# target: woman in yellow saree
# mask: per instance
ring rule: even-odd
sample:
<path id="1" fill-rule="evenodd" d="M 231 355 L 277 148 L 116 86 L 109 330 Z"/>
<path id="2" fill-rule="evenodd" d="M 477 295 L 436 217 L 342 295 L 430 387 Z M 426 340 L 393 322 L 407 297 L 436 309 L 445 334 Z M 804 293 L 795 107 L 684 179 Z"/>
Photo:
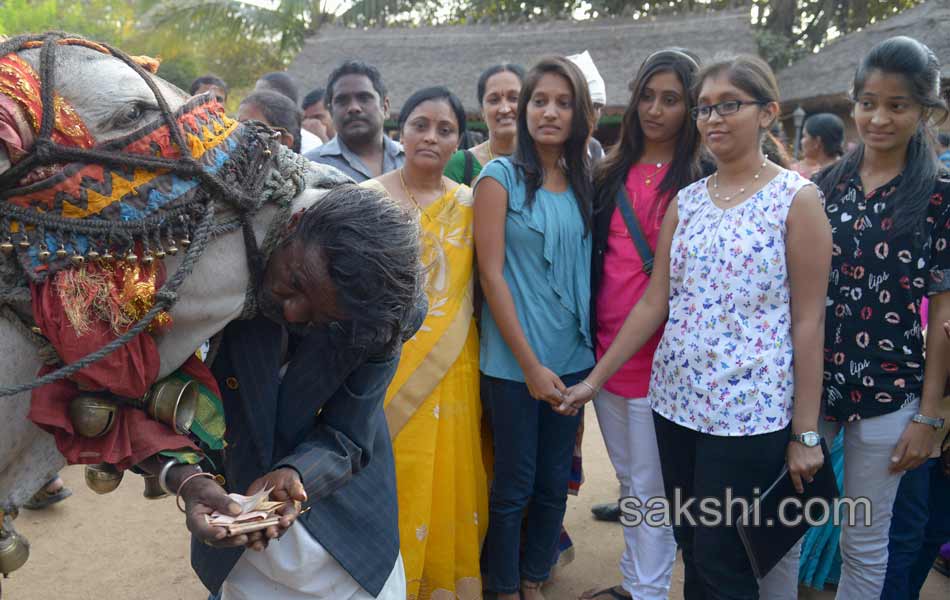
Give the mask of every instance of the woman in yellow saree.
<path id="1" fill-rule="evenodd" d="M 445 165 L 454 152 L 465 126 L 465 114 L 458 99 L 444 88 L 425 88 L 408 99 L 398 120 L 406 155 L 405 167 L 363 184 L 386 192 L 393 199 L 419 211 L 425 264 L 429 269 L 427 288 L 430 312 L 418 333 L 404 345 L 400 363 L 386 397 L 386 413 L 394 445 L 402 557 L 405 561 L 408 600 L 480 600 L 482 596 L 479 556 L 488 521 L 488 473 L 484 454 L 491 445 L 484 442 L 479 386 L 479 346 L 473 311 L 474 247 L 472 233 L 472 190 L 442 176 Z"/>

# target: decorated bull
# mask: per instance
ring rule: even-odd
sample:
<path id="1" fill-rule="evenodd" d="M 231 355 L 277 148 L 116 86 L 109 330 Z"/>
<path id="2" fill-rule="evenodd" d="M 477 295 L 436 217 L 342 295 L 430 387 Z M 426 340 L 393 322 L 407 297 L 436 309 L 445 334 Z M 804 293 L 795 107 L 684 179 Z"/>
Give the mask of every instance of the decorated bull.
<path id="1" fill-rule="evenodd" d="M 214 383 L 194 353 L 230 321 L 256 311 L 255 283 L 291 213 L 310 207 L 319 211 L 319 199 L 327 190 L 348 181 L 339 172 L 307 161 L 279 145 L 272 131 L 259 123 L 235 123 L 209 94 L 193 98 L 154 75 L 157 63 L 70 35 L 53 33 L 15 37 L 0 43 L 0 574 L 11 572 L 26 559 L 28 545 L 11 526 L 19 507 L 68 461 L 93 465 L 86 478 L 94 485 L 110 485 L 124 468 L 159 450 L 193 451 L 192 423 L 198 389 L 213 397 Z"/>

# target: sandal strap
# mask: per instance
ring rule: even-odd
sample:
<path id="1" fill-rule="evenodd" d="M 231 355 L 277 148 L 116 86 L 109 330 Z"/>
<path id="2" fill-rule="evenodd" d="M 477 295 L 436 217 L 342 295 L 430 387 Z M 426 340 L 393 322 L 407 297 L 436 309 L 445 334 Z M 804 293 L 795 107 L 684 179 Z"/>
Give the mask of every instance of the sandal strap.
<path id="1" fill-rule="evenodd" d="M 521 582 L 521 587 L 526 589 L 533 590 L 539 590 L 542 586 L 544 582 L 537 582 L 525 580 Z"/>

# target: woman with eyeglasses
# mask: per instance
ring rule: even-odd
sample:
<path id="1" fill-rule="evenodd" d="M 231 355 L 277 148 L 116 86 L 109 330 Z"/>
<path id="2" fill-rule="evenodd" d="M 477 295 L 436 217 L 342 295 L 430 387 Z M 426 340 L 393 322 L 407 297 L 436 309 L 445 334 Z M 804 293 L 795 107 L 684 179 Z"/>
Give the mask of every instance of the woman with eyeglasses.
<path id="1" fill-rule="evenodd" d="M 674 510 L 690 499 L 717 498 L 735 519 L 740 508 L 726 503 L 726 495 L 752 501 L 754 488 L 767 489 L 787 461 L 792 482 L 799 493 L 824 462 L 817 435 L 821 386 L 821 352 L 824 329 L 824 308 L 831 257 L 831 231 L 816 187 L 799 174 L 781 168 L 765 158 L 760 142 L 779 113 L 778 87 L 771 69 L 759 58 L 743 56 L 703 68 L 696 80 L 696 102 L 691 112 L 706 148 L 716 157 L 718 171 L 682 189 L 668 208 L 661 229 L 651 281 L 611 345 L 590 374 L 569 390 L 562 411 L 571 412 L 593 397 L 601 387 L 667 321 L 654 357 L 649 391 L 666 495 Z M 684 554 L 686 598 L 795 598 L 797 591 L 797 555 L 789 554 L 762 582 L 761 589 L 735 527 L 711 526 L 706 521 L 674 523 L 674 535 Z"/>

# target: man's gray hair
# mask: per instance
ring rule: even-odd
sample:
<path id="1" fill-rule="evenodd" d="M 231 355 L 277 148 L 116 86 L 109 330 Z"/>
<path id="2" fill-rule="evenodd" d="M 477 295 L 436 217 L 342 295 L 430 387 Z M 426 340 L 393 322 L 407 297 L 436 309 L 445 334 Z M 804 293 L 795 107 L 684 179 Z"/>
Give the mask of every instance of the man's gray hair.
<path id="1" fill-rule="evenodd" d="M 344 184 L 330 191 L 301 215 L 285 243 L 299 242 L 323 251 L 330 277 L 334 284 L 352 336 L 351 344 L 365 348 L 372 354 L 389 353 L 414 334 L 425 314 L 424 275 L 420 255 L 420 230 L 417 218 L 397 203 L 379 192 L 351 184 Z"/>

